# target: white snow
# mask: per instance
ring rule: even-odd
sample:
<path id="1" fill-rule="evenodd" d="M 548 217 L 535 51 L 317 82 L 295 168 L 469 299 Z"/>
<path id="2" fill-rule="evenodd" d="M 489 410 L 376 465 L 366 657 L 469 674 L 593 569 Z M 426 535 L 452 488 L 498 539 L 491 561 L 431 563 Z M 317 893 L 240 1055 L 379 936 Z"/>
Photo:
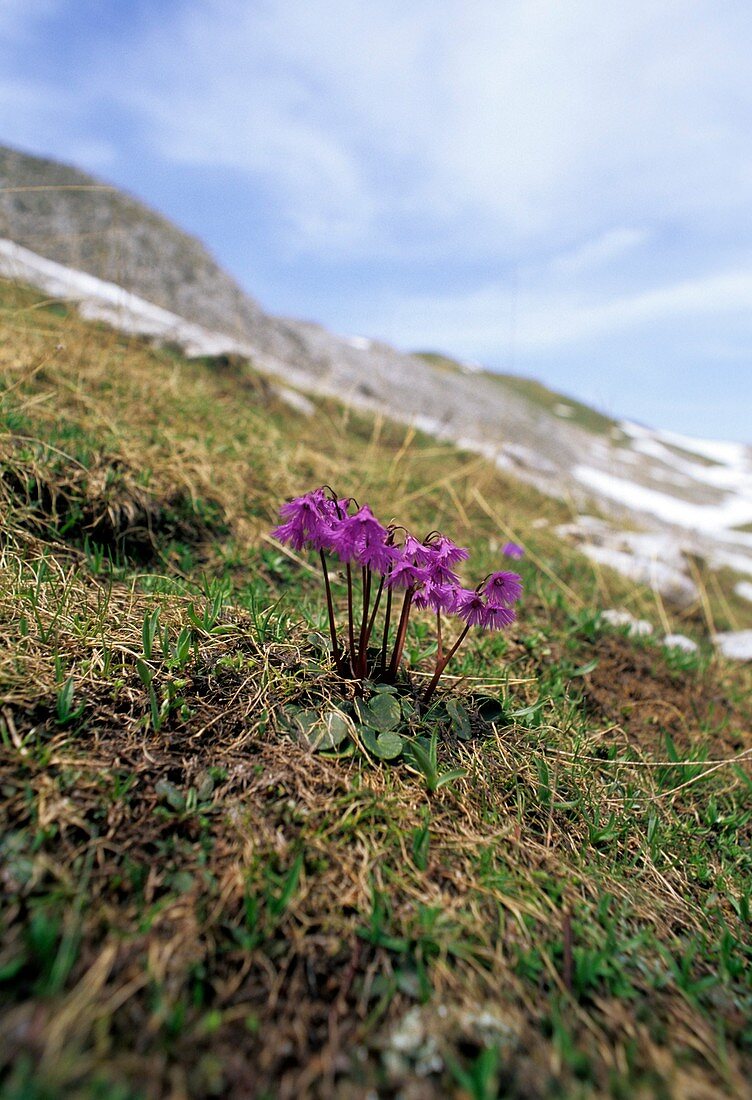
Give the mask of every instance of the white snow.
<path id="1" fill-rule="evenodd" d="M 104 321 L 126 333 L 144 335 L 178 343 L 189 356 L 215 355 L 225 352 L 234 352 L 250 357 L 253 349 L 226 336 L 190 322 L 125 290 L 119 286 L 44 258 L 6 239 L 0 239 L 0 275 L 30 283 L 56 298 L 76 302 L 84 318 Z"/>
<path id="2" fill-rule="evenodd" d="M 649 586 L 681 605 L 686 606 L 693 602 L 697 596 L 696 586 L 682 572 L 661 562 L 637 556 L 631 553 L 603 546 L 599 546 L 588 543 L 582 543 L 579 548 L 585 555 L 598 564 L 609 567 L 637 583 Z"/>
<path id="3" fill-rule="evenodd" d="M 359 350 L 369 350 L 372 346 L 372 341 L 366 337 L 356 336 L 348 338 L 347 342 L 352 348 Z"/>
<path id="4" fill-rule="evenodd" d="M 749 486 L 740 485 L 741 492 L 737 494 L 727 494 L 720 504 L 695 504 L 638 484 L 586 465 L 577 465 L 572 472 L 580 483 L 596 492 L 631 509 L 654 515 L 665 521 L 687 529 L 716 534 L 752 522 L 752 480 Z"/>
<path id="5" fill-rule="evenodd" d="M 738 572 L 752 574 L 752 557 L 742 553 L 723 550 L 717 550 L 710 553 L 707 559 L 709 565 L 714 569 L 728 568 Z"/>
<path id="6" fill-rule="evenodd" d="M 734 591 L 737 595 L 746 600 L 752 601 L 752 582 L 745 581 L 741 581 L 736 584 Z"/>
<path id="7" fill-rule="evenodd" d="M 659 438 L 684 450 L 701 456 L 722 465 L 742 467 L 749 467 L 750 459 L 750 448 L 742 444 L 733 442 L 702 439 L 666 430 L 659 430 L 654 433 Z"/>
<path id="8" fill-rule="evenodd" d="M 610 625 L 618 628 L 623 627 L 627 627 L 630 636 L 650 636 L 653 632 L 653 626 L 649 621 L 642 619 L 638 619 L 629 612 L 625 610 L 617 609 L 606 609 L 601 614 L 601 618 Z"/>
<path id="9" fill-rule="evenodd" d="M 662 639 L 661 643 L 664 647 L 669 648 L 679 649 L 685 652 L 693 652 L 697 651 L 699 647 L 695 641 L 683 634 L 667 634 Z"/>
<path id="10" fill-rule="evenodd" d="M 530 448 L 518 443 L 505 443 L 502 448 L 503 453 L 509 457 L 514 462 L 540 473 L 549 474 L 555 474 L 557 470 L 553 463 Z"/>
<path id="11" fill-rule="evenodd" d="M 316 406 L 306 397 L 297 391 L 285 386 L 278 385 L 275 390 L 285 403 L 296 411 L 307 417 L 312 416 L 316 410 Z"/>
<path id="12" fill-rule="evenodd" d="M 746 630 L 735 632 L 725 632 L 714 635 L 714 642 L 725 657 L 736 660 L 752 660 L 752 630 Z"/>

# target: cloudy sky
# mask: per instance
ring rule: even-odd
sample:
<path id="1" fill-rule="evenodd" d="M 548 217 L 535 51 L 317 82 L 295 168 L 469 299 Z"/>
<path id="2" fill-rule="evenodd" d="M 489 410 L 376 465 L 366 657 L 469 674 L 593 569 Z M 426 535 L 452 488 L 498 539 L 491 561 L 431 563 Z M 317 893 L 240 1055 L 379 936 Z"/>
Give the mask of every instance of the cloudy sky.
<path id="1" fill-rule="evenodd" d="M 319 320 L 339 332 L 382 337 L 404 348 L 436 348 L 496 369 L 534 376 L 616 414 L 692 433 L 752 441 L 752 16 L 745 0 L 411 0 L 0 0 L 0 142 L 64 159 L 129 189 L 194 233 L 264 306 L 274 312 Z"/>

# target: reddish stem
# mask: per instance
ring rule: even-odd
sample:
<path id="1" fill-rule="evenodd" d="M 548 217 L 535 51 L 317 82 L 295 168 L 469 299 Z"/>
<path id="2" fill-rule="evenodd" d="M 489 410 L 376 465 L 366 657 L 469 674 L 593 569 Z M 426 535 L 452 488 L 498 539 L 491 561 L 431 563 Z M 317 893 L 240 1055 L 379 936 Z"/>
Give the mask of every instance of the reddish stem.
<path id="1" fill-rule="evenodd" d="M 338 673 L 341 677 L 344 671 L 340 656 L 339 645 L 336 633 L 336 629 L 330 583 L 324 552 L 320 549 L 320 557 L 324 577 L 330 632 L 332 644 L 333 654 Z"/>
<path id="2" fill-rule="evenodd" d="M 391 587 L 387 591 L 387 597 L 381 653 L 380 664 L 380 674 L 383 678 L 386 673 L 386 655 L 391 618 L 392 602 L 392 591 Z"/>
<path id="3" fill-rule="evenodd" d="M 370 603 L 371 577 L 371 569 L 363 566 L 362 573 L 362 585 L 363 607 L 362 618 L 359 639 L 359 644 L 357 666 L 357 674 L 361 679 L 365 676 L 368 615 Z"/>
<path id="4" fill-rule="evenodd" d="M 393 682 L 396 676 L 405 643 L 410 610 L 414 593 L 414 588 L 408 588 L 405 594 L 396 637 L 395 644 L 389 668 L 388 678 L 389 682 Z"/>
<path id="5" fill-rule="evenodd" d="M 437 662 L 436 669 L 432 678 L 427 687 L 422 700 L 424 704 L 428 704 L 434 692 L 440 678 L 445 669 L 466 636 L 470 628 L 470 624 L 467 624 L 444 659 Z"/>
<path id="6" fill-rule="evenodd" d="M 354 623 L 352 573 L 349 561 L 346 566 L 348 611 L 348 627 L 349 649 L 350 665 L 352 674 L 355 675 L 355 666 L 354 668 L 355 656 Z"/>

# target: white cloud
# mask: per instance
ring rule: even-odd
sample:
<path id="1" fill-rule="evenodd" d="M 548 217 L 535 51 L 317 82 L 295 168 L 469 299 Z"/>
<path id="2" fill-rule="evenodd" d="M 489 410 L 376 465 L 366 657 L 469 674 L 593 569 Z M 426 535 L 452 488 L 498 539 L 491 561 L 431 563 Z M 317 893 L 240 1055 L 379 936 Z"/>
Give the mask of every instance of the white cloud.
<path id="1" fill-rule="evenodd" d="M 274 203 L 288 242 L 316 254 L 406 257 L 406 225 L 415 257 L 494 261 L 560 252 L 560 271 L 574 275 L 639 249 L 644 226 L 688 227 L 746 214 L 752 167 L 748 130 L 752 93 L 748 62 L 752 36 L 746 5 L 666 0 L 594 5 L 591 0 L 491 0 L 365 4 L 358 0 L 187 0 L 167 17 L 145 10 L 124 38 L 75 75 L 75 110 L 82 117 L 105 101 L 137 115 L 152 147 L 179 162 L 239 170 Z M 39 15 L 60 6 L 62 0 L 5 0 L 0 6 L 0 33 L 21 34 Z M 579 256 L 571 241 L 584 242 Z"/>
<path id="2" fill-rule="evenodd" d="M 548 285 L 521 294 L 516 283 L 492 283 L 479 290 L 452 295 L 404 297 L 392 302 L 380 315 L 382 333 L 406 347 L 424 346 L 429 338 L 434 346 L 451 348 L 466 347 L 473 354 L 490 358 L 513 342 L 516 352 L 533 354 L 584 344 L 615 333 L 688 319 L 748 317 L 752 314 L 752 271 L 734 270 L 661 286 L 642 292 L 609 297 L 584 294 L 581 290 L 562 291 Z"/>
<path id="3" fill-rule="evenodd" d="M 568 277 L 577 276 L 601 267 L 647 243 L 651 236 L 646 228 L 615 227 L 584 241 L 574 247 L 554 256 L 549 265 L 549 270 L 553 273 Z"/>
<path id="4" fill-rule="evenodd" d="M 744 210 L 752 171 L 747 122 L 752 106 L 748 59 L 752 36 L 741 7 L 671 1 L 594 6 L 590 0 L 492 0 L 366 4 L 353 0 L 270 0 L 259 6 L 232 0 L 194 1 L 168 24 L 158 21 L 127 57 L 119 87 L 112 89 L 111 59 L 97 79 L 144 114 L 153 142 L 178 160 L 243 169 L 278 199 L 286 220 L 311 248 L 387 249 L 390 236 L 404 248 L 399 229 L 405 218 L 434 219 L 436 238 L 484 257 L 545 242 L 554 247 L 606 232 L 605 247 L 625 244 L 613 236 L 636 222 L 714 216 L 722 209 Z"/>

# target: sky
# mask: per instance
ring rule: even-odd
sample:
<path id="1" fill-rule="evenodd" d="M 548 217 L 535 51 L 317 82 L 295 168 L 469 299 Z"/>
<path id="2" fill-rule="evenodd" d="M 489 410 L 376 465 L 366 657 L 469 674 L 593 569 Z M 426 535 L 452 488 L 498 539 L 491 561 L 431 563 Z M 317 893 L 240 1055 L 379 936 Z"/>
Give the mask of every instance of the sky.
<path id="1" fill-rule="evenodd" d="M 697 435 L 752 441 L 752 15 L 743 0 L 411 0 L 0 0 L 0 142 L 73 163 L 132 192 L 202 239 L 222 265 L 270 312 L 319 321 L 338 333 L 382 338 L 402 349 L 435 349 L 497 370 L 531 376 L 614 415 Z"/>

